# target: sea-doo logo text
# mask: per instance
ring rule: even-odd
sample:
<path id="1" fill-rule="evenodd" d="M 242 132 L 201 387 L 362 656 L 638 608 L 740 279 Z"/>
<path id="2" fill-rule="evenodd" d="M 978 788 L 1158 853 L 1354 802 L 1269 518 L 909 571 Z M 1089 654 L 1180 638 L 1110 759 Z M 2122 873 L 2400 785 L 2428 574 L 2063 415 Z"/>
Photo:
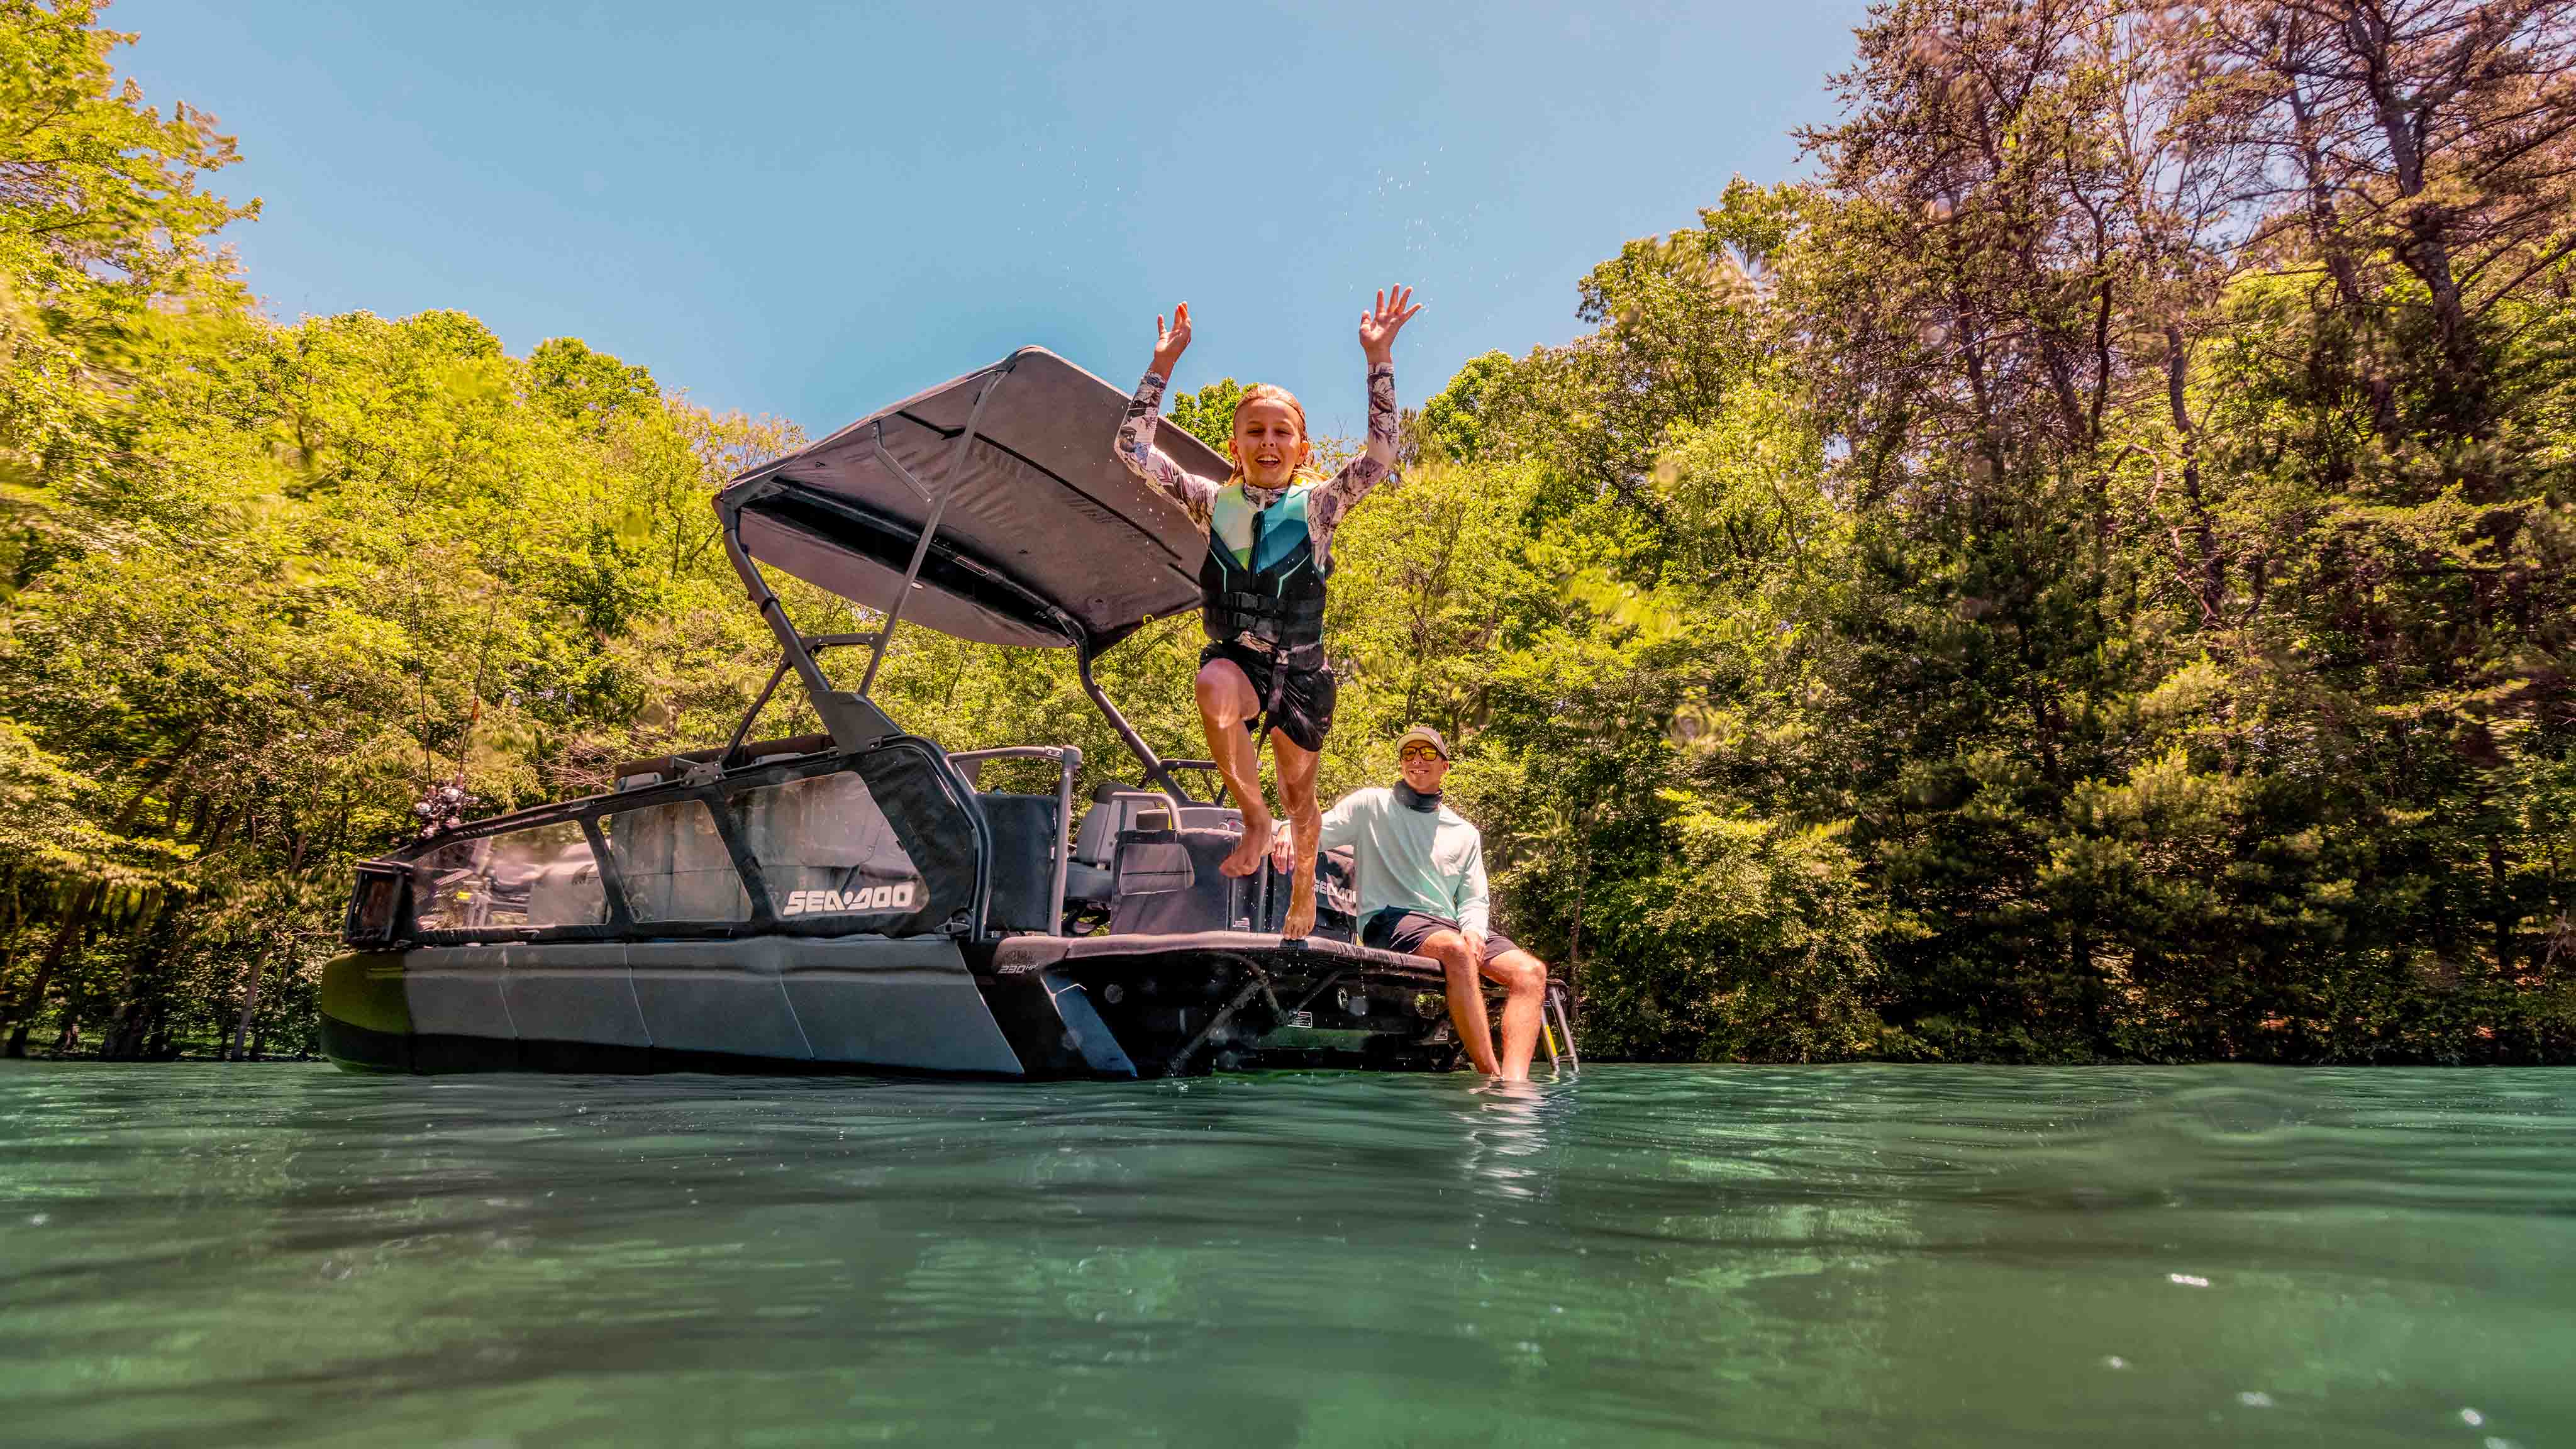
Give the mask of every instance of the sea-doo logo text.
<path id="1" fill-rule="evenodd" d="M 859 913 L 911 910 L 917 901 L 917 881 L 905 882 L 844 892 L 833 890 L 800 890 L 791 892 L 781 910 L 783 916 L 825 913 Z"/>

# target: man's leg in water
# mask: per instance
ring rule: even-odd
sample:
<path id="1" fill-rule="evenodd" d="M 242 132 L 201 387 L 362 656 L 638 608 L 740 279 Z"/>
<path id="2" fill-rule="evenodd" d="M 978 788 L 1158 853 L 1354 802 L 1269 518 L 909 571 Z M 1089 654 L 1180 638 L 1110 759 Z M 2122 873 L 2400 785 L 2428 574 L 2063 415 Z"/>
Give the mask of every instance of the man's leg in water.
<path id="1" fill-rule="evenodd" d="M 1542 1021 L 1542 1006 L 1546 985 L 1545 965 L 1529 952 L 1518 948 L 1500 954 L 1482 966 L 1484 976 L 1506 987 L 1507 997 L 1501 1020 L 1501 1076 L 1507 1080 L 1526 1080 Z"/>
<path id="2" fill-rule="evenodd" d="M 1478 964 L 1470 955 L 1464 935 L 1456 930 L 1432 931 L 1413 951 L 1439 961 L 1445 970 L 1445 994 L 1454 1028 L 1477 1070 L 1490 1076 L 1503 1074 L 1495 1052 L 1478 972 Z"/>
<path id="3" fill-rule="evenodd" d="M 1243 669 L 1222 657 L 1203 664 L 1196 677 L 1195 692 L 1210 753 L 1244 817 L 1244 833 L 1240 842 L 1219 866 L 1223 875 L 1246 876 L 1258 869 L 1272 838 L 1273 823 L 1260 782 L 1258 740 L 1244 726 L 1258 715 L 1262 705 Z"/>
<path id="4" fill-rule="evenodd" d="M 1281 808 L 1290 821 L 1296 856 L 1292 879 L 1291 900 L 1281 931 L 1288 940 L 1311 936 L 1316 918 L 1316 865 L 1320 834 L 1320 813 L 1316 790 L 1320 753 L 1305 749 L 1281 731 L 1273 730 L 1270 737 L 1278 778 Z"/>

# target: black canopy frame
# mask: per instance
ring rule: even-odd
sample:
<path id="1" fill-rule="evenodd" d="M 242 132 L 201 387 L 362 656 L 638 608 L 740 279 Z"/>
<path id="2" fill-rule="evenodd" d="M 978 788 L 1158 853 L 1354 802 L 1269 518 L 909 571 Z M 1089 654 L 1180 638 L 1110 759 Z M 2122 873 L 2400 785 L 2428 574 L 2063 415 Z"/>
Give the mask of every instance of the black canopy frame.
<path id="1" fill-rule="evenodd" d="M 873 684 L 898 627 L 915 611 L 936 631 L 985 642 L 1073 648 L 1083 691 L 1160 790 L 1182 803 L 1198 803 L 1099 685 L 1092 666 L 1098 657 L 1157 616 L 1197 607 L 1190 546 L 1197 532 L 1178 506 L 1126 475 L 1107 445 L 1128 400 L 1116 388 L 1042 349 L 1028 348 L 852 424 L 819 443 L 740 474 L 715 499 L 727 555 L 782 651 L 778 668 L 734 735 L 740 741 L 785 674 L 794 673 L 839 753 L 854 753 L 903 731 L 872 698 Z M 797 628 L 759 566 L 764 559 L 883 615 L 875 631 L 852 635 L 806 635 Z M 837 688 L 816 657 L 828 644 L 872 646 L 856 690 Z M 1157 444 L 1204 471 L 1223 462 L 1199 440 L 1165 422 Z M 974 492 L 976 538 L 943 527 L 964 490 Z M 1015 374 L 1026 397 L 1010 396 Z"/>

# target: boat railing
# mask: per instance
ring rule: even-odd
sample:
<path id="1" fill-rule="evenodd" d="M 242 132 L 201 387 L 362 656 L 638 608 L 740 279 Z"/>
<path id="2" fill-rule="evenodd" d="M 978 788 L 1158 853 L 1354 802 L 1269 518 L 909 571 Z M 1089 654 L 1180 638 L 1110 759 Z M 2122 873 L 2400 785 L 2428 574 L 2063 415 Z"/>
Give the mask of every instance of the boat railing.
<path id="1" fill-rule="evenodd" d="M 1203 773 L 1213 782 L 1207 798 L 1209 803 L 1224 805 L 1229 802 L 1230 791 L 1216 762 L 1209 759 L 1172 758 L 1158 762 L 1165 771 L 1189 771 Z M 1184 799 L 1182 803 L 1197 803 Z"/>

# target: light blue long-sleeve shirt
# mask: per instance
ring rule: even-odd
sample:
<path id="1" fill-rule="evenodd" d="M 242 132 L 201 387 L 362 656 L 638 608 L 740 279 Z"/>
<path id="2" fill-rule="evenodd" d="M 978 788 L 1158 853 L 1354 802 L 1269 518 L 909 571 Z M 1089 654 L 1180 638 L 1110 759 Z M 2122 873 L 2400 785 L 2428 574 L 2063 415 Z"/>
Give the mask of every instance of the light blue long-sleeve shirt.
<path id="1" fill-rule="evenodd" d="M 1443 803 L 1433 811 L 1411 809 L 1389 787 L 1369 787 L 1354 792 L 1334 804 L 1323 816 L 1320 849 L 1353 846 L 1361 919 L 1392 906 L 1459 922 L 1461 929 L 1481 935 L 1489 933 L 1488 889 L 1479 830 Z"/>

